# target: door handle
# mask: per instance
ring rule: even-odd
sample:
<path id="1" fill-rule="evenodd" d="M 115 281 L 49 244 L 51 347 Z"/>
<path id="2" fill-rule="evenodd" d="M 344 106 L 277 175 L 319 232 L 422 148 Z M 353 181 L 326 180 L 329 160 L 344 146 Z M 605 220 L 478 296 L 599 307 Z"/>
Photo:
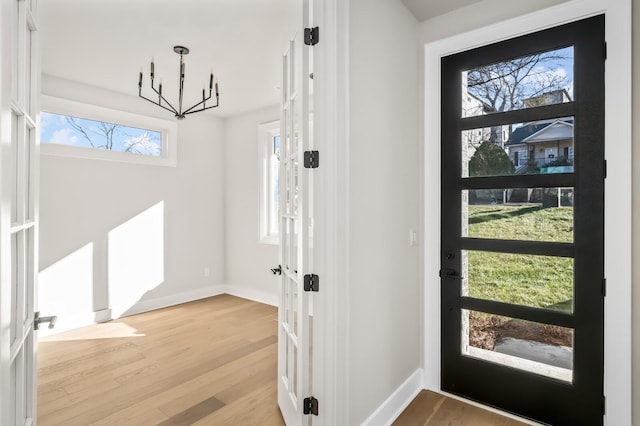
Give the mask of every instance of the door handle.
<path id="1" fill-rule="evenodd" d="M 40 324 L 44 323 L 48 323 L 48 328 L 52 330 L 55 326 L 57 320 L 57 316 L 40 316 L 40 312 L 36 312 L 35 314 L 34 321 L 34 327 L 35 331 L 40 329 Z"/>
<path id="2" fill-rule="evenodd" d="M 281 265 L 278 265 L 277 268 L 272 268 L 270 269 L 273 274 L 276 275 L 280 275 L 282 274 L 282 270 Z"/>
<path id="3" fill-rule="evenodd" d="M 461 278 L 457 272 L 457 271 L 451 268 L 445 268 L 444 270 L 440 270 L 439 274 L 441 278 L 456 279 L 457 279 Z"/>

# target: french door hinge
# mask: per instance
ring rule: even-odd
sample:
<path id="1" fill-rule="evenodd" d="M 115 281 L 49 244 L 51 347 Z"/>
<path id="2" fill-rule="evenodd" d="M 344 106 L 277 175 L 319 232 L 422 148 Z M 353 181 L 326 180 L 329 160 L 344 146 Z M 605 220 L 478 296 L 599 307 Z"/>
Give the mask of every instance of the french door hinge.
<path id="1" fill-rule="evenodd" d="M 607 177 L 607 159 L 603 160 L 603 178 L 606 179 Z"/>
<path id="2" fill-rule="evenodd" d="M 602 399 L 602 405 L 601 409 L 603 417 L 606 413 L 606 398 L 603 394 Z"/>
<path id="3" fill-rule="evenodd" d="M 606 278 L 603 278 L 602 281 L 602 293 L 603 297 L 606 297 L 606 280 L 607 282 Z"/>
<path id="4" fill-rule="evenodd" d="M 309 28 L 305 28 L 304 31 L 304 44 L 307 45 L 312 46 L 316 45 L 319 41 L 319 27 L 315 26 L 317 27 Z"/>
<path id="5" fill-rule="evenodd" d="M 304 276 L 304 291 L 309 292 L 309 291 L 318 292 L 319 290 L 319 276 L 314 274 L 308 274 Z"/>
<path id="6" fill-rule="evenodd" d="M 605 40 L 603 43 L 603 58 L 605 62 L 607 59 L 607 43 Z"/>
<path id="7" fill-rule="evenodd" d="M 303 413 L 306 415 L 312 414 L 317 416 L 318 414 L 318 401 L 315 397 L 311 396 L 311 397 L 304 398 L 303 403 Z"/>
<path id="8" fill-rule="evenodd" d="M 317 151 L 305 151 L 304 154 L 304 167 L 313 169 L 314 168 L 318 168 L 319 166 L 319 152 Z"/>

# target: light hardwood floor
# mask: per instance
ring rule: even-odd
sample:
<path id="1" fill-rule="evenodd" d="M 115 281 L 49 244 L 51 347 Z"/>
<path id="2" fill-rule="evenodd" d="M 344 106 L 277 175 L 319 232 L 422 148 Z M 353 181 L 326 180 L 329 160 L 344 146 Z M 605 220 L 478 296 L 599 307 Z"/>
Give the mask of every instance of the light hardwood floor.
<path id="1" fill-rule="evenodd" d="M 418 395 L 393 424 L 396 426 L 434 426 L 445 425 L 468 426 L 524 426 L 526 424 L 474 406 L 446 396 L 429 391 L 423 390 Z"/>
<path id="2" fill-rule="evenodd" d="M 38 421 L 41 426 L 58 425 L 70 426 L 105 425 L 285 425 L 276 402 L 277 346 L 277 308 L 227 295 L 222 295 L 202 300 L 78 329 L 41 339 L 38 354 Z M 422 391 L 396 421 L 394 425 L 492 425 L 515 426 L 521 423 L 429 391 Z"/>
<path id="3" fill-rule="evenodd" d="M 38 421 L 40 425 L 188 425 L 284 425 L 276 400 L 277 344 L 277 308 L 227 295 L 215 297 L 91 326 L 40 339 L 38 358 Z"/>

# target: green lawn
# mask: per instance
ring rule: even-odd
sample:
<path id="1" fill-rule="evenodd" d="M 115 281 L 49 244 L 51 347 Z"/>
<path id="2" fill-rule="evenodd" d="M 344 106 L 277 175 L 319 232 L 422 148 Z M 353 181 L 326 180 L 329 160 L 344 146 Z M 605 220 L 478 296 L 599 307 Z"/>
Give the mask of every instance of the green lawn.
<path id="1" fill-rule="evenodd" d="M 573 259 L 565 258 L 470 251 L 468 275 L 469 281 L 469 296 L 529 306 L 568 311 L 572 311 L 573 285 Z M 469 237 L 542 241 L 573 242 L 573 209 L 565 207 L 561 208 L 543 208 L 533 205 L 514 206 L 495 205 L 469 206 Z"/>

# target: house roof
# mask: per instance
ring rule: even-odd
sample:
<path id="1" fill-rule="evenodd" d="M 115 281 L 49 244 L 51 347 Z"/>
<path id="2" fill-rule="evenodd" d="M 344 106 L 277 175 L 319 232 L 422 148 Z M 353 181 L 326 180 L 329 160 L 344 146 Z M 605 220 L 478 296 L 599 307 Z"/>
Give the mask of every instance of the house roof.
<path id="1" fill-rule="evenodd" d="M 548 120 L 528 123 L 514 130 L 505 146 L 510 146 L 528 143 L 542 142 L 552 140 L 572 139 L 573 135 L 573 118 L 562 118 L 560 119 Z"/>

